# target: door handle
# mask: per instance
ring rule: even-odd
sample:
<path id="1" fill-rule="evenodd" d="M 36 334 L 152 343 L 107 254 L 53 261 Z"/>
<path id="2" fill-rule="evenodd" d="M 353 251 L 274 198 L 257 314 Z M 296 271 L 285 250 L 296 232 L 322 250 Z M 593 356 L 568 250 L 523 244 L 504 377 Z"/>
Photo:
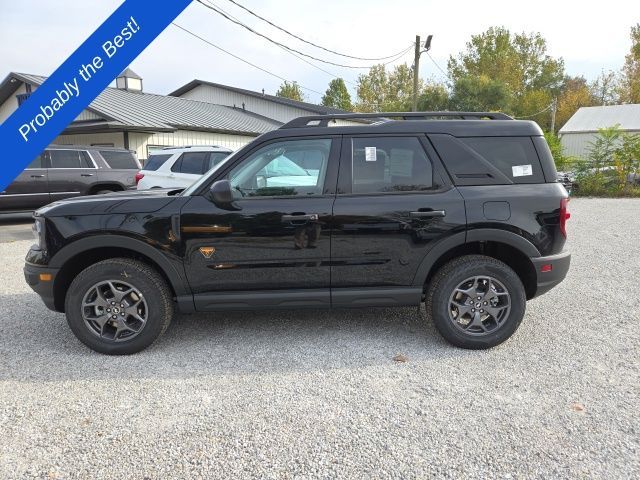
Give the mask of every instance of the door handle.
<path id="1" fill-rule="evenodd" d="M 33 174 L 35 175 L 30 175 L 31 178 L 43 178 L 46 176 L 42 174 Z"/>
<path id="2" fill-rule="evenodd" d="M 84 177 L 91 177 L 95 174 L 87 173 L 82 173 L 81 176 Z"/>
<path id="3" fill-rule="evenodd" d="M 410 218 L 422 218 L 441 217 L 445 217 L 446 213 L 445 210 L 427 210 L 425 211 L 414 211 L 410 212 Z"/>
<path id="4" fill-rule="evenodd" d="M 282 217 L 282 222 L 298 222 L 305 223 L 309 221 L 317 221 L 320 215 L 316 214 L 291 214 L 293 215 L 284 214 Z"/>

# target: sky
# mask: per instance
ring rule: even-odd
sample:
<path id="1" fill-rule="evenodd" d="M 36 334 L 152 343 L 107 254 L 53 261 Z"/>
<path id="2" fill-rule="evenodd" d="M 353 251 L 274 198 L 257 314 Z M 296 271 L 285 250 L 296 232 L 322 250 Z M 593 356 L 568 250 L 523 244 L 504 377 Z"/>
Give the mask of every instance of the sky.
<path id="1" fill-rule="evenodd" d="M 640 20 L 640 1 L 611 0 L 607 2 L 544 0 L 533 2 L 510 1 L 352 0 L 299 0 L 295 1 L 257 0 L 235 0 L 253 11 L 307 40 L 339 52 L 360 57 L 382 57 L 404 50 L 413 43 L 416 35 L 433 35 L 431 58 L 422 54 L 420 74 L 423 79 L 444 80 L 438 67 L 446 71 L 448 57 L 462 51 L 470 37 L 492 26 L 504 26 L 514 32 L 540 32 L 547 41 L 549 55 L 564 58 L 566 72 L 593 80 L 604 70 L 619 70 L 630 47 L 629 32 L 632 25 Z M 44 75 L 52 73 L 122 2 L 115 0 L 0 0 L 0 79 L 12 71 Z M 142 77 L 145 91 L 165 95 L 195 78 L 273 94 L 281 84 L 281 80 L 230 57 L 174 26 L 170 25 L 130 66 Z M 217 45 L 279 76 L 301 84 L 307 101 L 318 103 L 333 75 L 344 78 L 353 96 L 358 75 L 367 71 L 324 64 L 307 59 L 330 74 L 313 67 L 280 48 L 234 24 L 194 1 L 174 22 Z M 359 61 L 335 56 L 294 39 L 255 18 L 227 0 L 209 0 L 218 7 L 269 37 L 309 54 L 338 63 L 364 67 L 377 62 Z M 391 65 L 413 61 L 413 49 Z M 153 8 L 161 8 L 162 2 L 150 2 Z"/>

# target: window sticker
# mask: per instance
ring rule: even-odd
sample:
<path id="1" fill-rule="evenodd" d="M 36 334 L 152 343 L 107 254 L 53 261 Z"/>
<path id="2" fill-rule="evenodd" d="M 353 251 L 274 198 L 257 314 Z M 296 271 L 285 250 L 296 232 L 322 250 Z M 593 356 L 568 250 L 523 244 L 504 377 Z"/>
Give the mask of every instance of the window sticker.
<path id="1" fill-rule="evenodd" d="M 376 147 L 365 147 L 365 160 L 368 162 L 375 162 L 377 159 L 377 151 Z"/>
<path id="2" fill-rule="evenodd" d="M 512 171 L 513 177 L 529 176 L 533 175 L 532 167 L 531 163 L 526 165 L 520 165 L 512 166 Z"/>

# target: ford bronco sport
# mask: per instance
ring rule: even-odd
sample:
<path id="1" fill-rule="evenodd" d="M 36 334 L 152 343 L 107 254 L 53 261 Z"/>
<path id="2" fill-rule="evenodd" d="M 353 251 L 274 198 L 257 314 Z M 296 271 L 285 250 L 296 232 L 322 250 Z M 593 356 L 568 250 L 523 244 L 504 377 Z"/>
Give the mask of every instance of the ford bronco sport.
<path id="1" fill-rule="evenodd" d="M 474 349 L 490 348 L 510 338 L 524 317 L 526 300 L 545 293 L 564 279 L 569 267 L 570 254 L 565 250 L 568 194 L 556 180 L 554 161 L 539 127 L 534 122 L 514 120 L 502 113 L 424 112 L 416 113 L 347 114 L 298 118 L 252 141 L 185 190 L 152 190 L 76 198 L 52 203 L 34 213 L 37 242 L 26 255 L 25 278 L 50 309 L 65 313 L 72 332 L 91 349 L 108 354 L 129 354 L 146 348 L 166 330 L 174 313 L 280 308 L 419 306 L 421 302 L 444 338 L 456 346 Z"/>

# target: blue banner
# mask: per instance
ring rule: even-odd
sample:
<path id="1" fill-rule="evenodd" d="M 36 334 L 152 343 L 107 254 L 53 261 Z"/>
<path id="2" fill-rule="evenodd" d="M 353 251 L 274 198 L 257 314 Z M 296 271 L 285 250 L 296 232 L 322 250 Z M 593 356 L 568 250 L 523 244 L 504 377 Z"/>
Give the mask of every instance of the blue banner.
<path id="1" fill-rule="evenodd" d="M 38 155 L 165 29 L 191 2 L 191 0 L 173 0 L 166 2 L 155 2 L 144 0 L 125 0 L 123 4 L 0 126 L 0 143 L 4 151 L 0 165 L 0 191 L 5 189 L 28 165 Z M 47 45 L 42 45 L 43 56 L 47 54 Z"/>

